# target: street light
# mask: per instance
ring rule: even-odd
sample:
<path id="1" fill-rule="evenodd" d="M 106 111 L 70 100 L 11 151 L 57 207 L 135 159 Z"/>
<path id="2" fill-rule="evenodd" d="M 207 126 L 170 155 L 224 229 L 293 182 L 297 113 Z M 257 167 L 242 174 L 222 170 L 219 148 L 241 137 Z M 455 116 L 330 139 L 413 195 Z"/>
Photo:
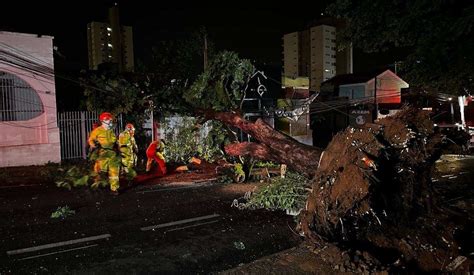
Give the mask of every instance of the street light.
<path id="1" fill-rule="evenodd" d="M 452 124 L 454 124 L 454 109 L 452 99 L 454 98 L 450 97 L 448 99 L 449 103 L 450 101 L 450 106 L 451 116 Z"/>

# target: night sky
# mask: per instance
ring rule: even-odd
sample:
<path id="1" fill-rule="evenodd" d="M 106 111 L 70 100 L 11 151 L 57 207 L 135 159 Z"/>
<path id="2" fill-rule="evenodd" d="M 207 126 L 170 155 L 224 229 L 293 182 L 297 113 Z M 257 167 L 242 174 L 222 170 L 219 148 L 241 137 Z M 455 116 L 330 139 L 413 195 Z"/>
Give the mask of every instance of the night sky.
<path id="1" fill-rule="evenodd" d="M 132 26 L 134 33 L 135 55 L 138 59 L 143 58 L 142 49 L 149 47 L 156 41 L 160 39 L 169 39 L 189 31 L 205 26 L 217 49 L 226 49 L 236 51 L 243 57 L 258 61 L 277 65 L 281 62 L 282 42 L 281 38 L 284 33 L 300 30 L 312 19 L 319 17 L 324 8 L 323 0 L 315 3 L 312 8 L 292 7 L 281 7 L 274 2 L 267 4 L 253 4 L 249 1 L 234 1 L 219 5 L 188 3 L 180 1 L 166 1 L 171 3 L 160 1 L 118 1 L 121 24 Z M 68 61 L 69 65 L 87 66 L 87 48 L 86 25 L 92 21 L 106 22 L 108 9 L 114 1 L 38 1 L 26 3 L 19 1 L 2 4 L 2 10 L 9 10 L 13 12 L 3 13 L 0 19 L 0 29 L 4 30 L 51 35 L 55 37 L 55 44 Z M 28 10 L 23 9 L 28 6 Z"/>
<path id="2" fill-rule="evenodd" d="M 329 0 L 313 1 L 310 8 L 307 3 L 286 5 L 278 4 L 274 1 L 265 3 L 254 3 L 250 1 L 227 1 L 217 5 L 208 3 L 201 4 L 179 1 L 111 1 L 97 0 L 95 1 L 37 1 L 33 2 L 11 1 L 2 4 L 2 15 L 0 19 L 0 30 L 50 35 L 54 36 L 54 44 L 63 57 L 55 55 L 55 72 L 70 75 L 77 74 L 81 69 L 87 69 L 87 24 L 92 21 L 107 22 L 108 8 L 117 2 L 119 7 L 121 24 L 132 26 L 134 34 L 134 52 L 136 61 L 147 58 L 145 54 L 157 41 L 177 38 L 203 26 L 207 29 L 209 36 L 218 50 L 225 49 L 237 52 L 242 57 L 251 59 L 268 74 L 278 79 L 280 75 L 282 56 L 282 34 L 303 30 L 312 21 L 320 18 Z M 357 51 L 354 51 L 354 72 L 366 71 L 394 61 L 393 55 L 362 55 Z M 78 100 L 82 91 L 78 88 L 57 79 L 58 96 L 60 101 L 64 90 L 68 91 L 68 96 L 75 94 Z M 62 105 L 67 109 L 78 107 Z"/>

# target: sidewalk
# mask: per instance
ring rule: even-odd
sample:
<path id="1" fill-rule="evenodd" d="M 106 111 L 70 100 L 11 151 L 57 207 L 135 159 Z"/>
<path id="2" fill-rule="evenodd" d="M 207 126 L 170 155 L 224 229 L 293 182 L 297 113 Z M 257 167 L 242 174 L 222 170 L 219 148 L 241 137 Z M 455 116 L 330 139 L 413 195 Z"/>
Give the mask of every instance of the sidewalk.
<path id="1" fill-rule="evenodd" d="M 323 262 L 319 256 L 311 251 L 303 244 L 296 247 L 271 255 L 262 258 L 248 264 L 239 266 L 239 267 L 221 272 L 218 274 L 303 274 L 316 273 L 325 274 L 333 272 L 331 266 Z"/>
<path id="2" fill-rule="evenodd" d="M 342 251 L 335 246 L 330 244 L 326 245 L 321 248 L 314 248 L 306 242 L 302 242 L 299 246 L 267 256 L 245 265 L 221 272 L 218 274 L 323 274 L 346 273 L 350 274 L 355 273 L 388 274 L 385 267 L 376 264 L 372 256 L 358 251 L 355 252 L 355 256 L 350 257 L 347 251 Z"/>

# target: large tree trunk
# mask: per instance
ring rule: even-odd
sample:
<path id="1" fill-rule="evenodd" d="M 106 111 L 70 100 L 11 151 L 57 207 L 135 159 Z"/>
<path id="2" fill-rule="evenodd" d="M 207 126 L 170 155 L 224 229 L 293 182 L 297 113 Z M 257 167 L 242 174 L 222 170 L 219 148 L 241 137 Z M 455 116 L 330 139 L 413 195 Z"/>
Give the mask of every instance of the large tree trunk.
<path id="1" fill-rule="evenodd" d="M 318 148 L 310 146 L 300 143 L 292 138 L 277 131 L 260 119 L 254 122 L 243 119 L 240 114 L 233 112 L 207 112 L 206 115 L 211 118 L 218 120 L 230 126 L 237 127 L 251 136 L 258 141 L 258 143 L 252 142 L 237 143 L 226 145 L 225 150 L 228 155 L 239 156 L 250 155 L 258 159 L 270 160 L 278 163 L 285 164 L 291 169 L 311 177 L 315 175 L 322 150 Z"/>

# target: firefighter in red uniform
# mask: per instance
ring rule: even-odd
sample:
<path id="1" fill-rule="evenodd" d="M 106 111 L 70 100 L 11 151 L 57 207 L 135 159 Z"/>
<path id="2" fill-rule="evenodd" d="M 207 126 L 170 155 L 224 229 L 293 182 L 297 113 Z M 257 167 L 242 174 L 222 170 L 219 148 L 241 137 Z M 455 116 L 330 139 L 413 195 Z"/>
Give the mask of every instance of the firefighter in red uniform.
<path id="1" fill-rule="evenodd" d="M 163 153 L 164 149 L 164 144 L 158 137 L 158 139 L 152 142 L 147 149 L 146 152 L 147 159 L 146 172 L 150 172 L 153 161 L 157 162 L 158 170 L 158 176 L 162 176 L 166 175 L 167 171 L 165 160 Z"/>

